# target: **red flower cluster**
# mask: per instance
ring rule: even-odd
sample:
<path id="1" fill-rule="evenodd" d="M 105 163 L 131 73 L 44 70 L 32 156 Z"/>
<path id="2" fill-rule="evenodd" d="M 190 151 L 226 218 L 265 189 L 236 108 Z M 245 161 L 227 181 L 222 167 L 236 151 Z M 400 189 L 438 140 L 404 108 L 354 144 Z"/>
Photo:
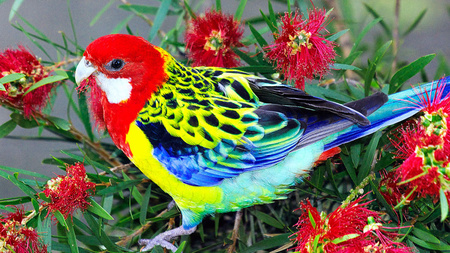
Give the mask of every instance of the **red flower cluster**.
<path id="1" fill-rule="evenodd" d="M 33 228 L 29 228 L 24 224 L 22 222 L 25 217 L 24 214 L 25 214 L 24 210 L 16 207 L 16 213 L 9 213 L 5 215 L 0 215 L 0 252 L 4 252 L 27 253 L 31 252 L 38 253 L 42 253 L 47 252 L 47 247 L 40 242 L 39 237 L 37 233 Z"/>
<path id="2" fill-rule="evenodd" d="M 293 80 L 298 88 L 304 89 L 305 85 L 305 78 L 312 79 L 316 76 L 322 77 L 330 68 L 336 54 L 334 50 L 335 43 L 323 38 L 329 33 L 325 28 L 327 21 L 326 11 L 323 9 L 314 9 L 308 11 L 309 20 L 304 20 L 302 15 L 297 12 L 293 14 L 287 12 L 281 19 L 282 24 L 280 33 L 275 35 L 277 37 L 274 43 L 266 47 L 267 53 L 267 57 L 276 64 L 276 68 L 284 75 L 286 79 Z M 321 31 L 326 31 L 325 35 L 320 34 Z"/>
<path id="3" fill-rule="evenodd" d="M 445 81 L 438 81 L 434 97 L 425 92 L 426 95 L 420 99 L 419 105 L 422 109 L 424 115 L 417 120 L 411 121 L 406 123 L 400 127 L 391 142 L 397 148 L 396 157 L 405 161 L 393 172 L 398 179 L 396 182 L 398 188 L 402 192 L 396 195 L 389 191 L 385 192 L 381 191 L 386 199 L 390 199 L 391 205 L 405 204 L 405 196 L 410 196 L 406 199 L 406 203 L 416 197 L 422 197 L 431 196 L 436 202 L 439 198 L 441 189 L 446 196 L 449 203 L 450 201 L 450 132 L 447 130 L 450 125 L 450 96 L 442 97 L 442 92 L 446 85 Z M 404 197 L 398 198 L 399 194 Z"/>
<path id="4" fill-rule="evenodd" d="M 0 91 L 0 99 L 4 99 L 15 105 L 23 109 L 25 116 L 29 117 L 33 111 L 39 111 L 47 104 L 49 96 L 54 84 L 47 84 L 36 89 L 25 95 L 24 94 L 29 88 L 30 86 L 48 76 L 49 74 L 41 64 L 38 59 L 23 47 L 20 45 L 18 50 L 7 49 L 0 54 L 0 78 L 13 73 L 21 73 L 25 75 L 25 77 L 17 81 L 4 84 L 6 91 Z"/>
<path id="5" fill-rule="evenodd" d="M 95 183 L 89 182 L 86 175 L 86 171 L 83 164 L 78 163 L 72 166 L 67 166 L 66 170 L 67 176 L 59 176 L 48 181 L 47 184 L 46 189 L 43 191 L 46 197 L 50 198 L 50 202 L 43 204 L 49 208 L 49 212 L 60 211 L 66 219 L 69 215 L 73 215 L 74 211 L 78 209 L 85 210 L 91 205 L 87 200 L 95 191 Z"/>
<path id="6" fill-rule="evenodd" d="M 298 230 L 295 234 L 295 239 L 296 245 L 294 250 L 301 253 L 320 252 L 343 252 L 348 253 L 355 252 L 377 252 L 396 253 L 411 252 L 404 244 L 392 241 L 399 235 L 397 233 L 387 231 L 387 229 L 399 229 L 393 228 L 383 227 L 380 216 L 374 211 L 370 210 L 366 207 L 370 202 L 363 203 L 361 197 L 345 206 L 341 206 L 327 216 L 325 213 L 319 213 L 316 208 L 312 207 L 309 201 L 301 203 L 300 209 L 303 212 L 296 226 Z"/>
<path id="7" fill-rule="evenodd" d="M 187 26 L 185 37 L 186 47 L 189 50 L 188 55 L 189 59 L 192 60 L 192 66 L 205 66 L 224 67 L 229 68 L 239 66 L 239 59 L 232 49 L 234 47 L 242 47 L 243 45 L 240 41 L 243 34 L 243 28 L 239 22 L 234 20 L 233 16 L 212 10 L 199 17 L 192 19 Z"/>

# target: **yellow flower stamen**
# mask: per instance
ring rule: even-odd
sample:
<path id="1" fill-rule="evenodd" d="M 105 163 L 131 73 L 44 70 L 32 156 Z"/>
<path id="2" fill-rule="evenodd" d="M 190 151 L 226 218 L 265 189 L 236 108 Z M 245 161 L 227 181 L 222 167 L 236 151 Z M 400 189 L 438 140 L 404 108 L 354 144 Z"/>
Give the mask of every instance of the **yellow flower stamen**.
<path id="1" fill-rule="evenodd" d="M 210 35 L 210 36 L 205 38 L 206 40 L 204 47 L 205 50 L 211 50 L 216 51 L 216 55 L 220 49 L 226 48 L 225 47 L 223 44 L 223 39 L 221 35 L 221 32 L 216 30 L 213 30 Z"/>
<path id="2" fill-rule="evenodd" d="M 295 36 L 289 35 L 289 38 L 290 42 L 288 42 L 288 45 L 291 49 L 290 55 L 294 55 L 301 51 L 301 47 L 303 46 L 309 48 L 307 49 L 311 49 L 312 45 L 313 44 L 309 42 L 310 36 L 311 38 L 311 33 L 304 30 L 303 30 L 296 32 Z"/>

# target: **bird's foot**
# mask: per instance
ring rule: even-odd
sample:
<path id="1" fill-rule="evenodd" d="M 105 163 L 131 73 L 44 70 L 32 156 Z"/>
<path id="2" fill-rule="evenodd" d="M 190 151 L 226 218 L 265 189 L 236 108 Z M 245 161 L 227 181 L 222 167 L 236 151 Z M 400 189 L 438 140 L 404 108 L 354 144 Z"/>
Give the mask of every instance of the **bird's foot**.
<path id="1" fill-rule="evenodd" d="M 174 229 L 167 231 L 156 236 L 155 238 L 151 239 L 141 239 L 138 241 L 139 245 L 143 246 L 145 247 L 141 248 L 141 252 L 144 252 L 149 250 L 158 245 L 164 248 L 171 250 L 172 252 L 176 252 L 177 251 L 177 247 L 176 247 L 168 241 L 174 238 L 179 236 L 192 234 L 196 229 L 196 227 L 186 230 L 181 226 Z"/>

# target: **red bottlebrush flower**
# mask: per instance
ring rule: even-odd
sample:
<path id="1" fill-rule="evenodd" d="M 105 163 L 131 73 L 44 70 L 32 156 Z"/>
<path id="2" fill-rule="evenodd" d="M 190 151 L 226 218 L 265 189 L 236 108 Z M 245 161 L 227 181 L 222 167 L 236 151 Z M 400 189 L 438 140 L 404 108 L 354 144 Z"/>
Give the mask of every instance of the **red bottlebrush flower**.
<path id="1" fill-rule="evenodd" d="M 0 214 L 0 252 L 7 252 L 26 253 L 31 252 L 38 253 L 42 253 L 47 252 L 47 247 L 39 241 L 39 236 L 36 231 L 32 228 L 27 227 L 26 224 L 21 223 L 25 217 L 25 213 L 23 209 L 16 207 L 16 212 L 4 215 Z"/>
<path id="2" fill-rule="evenodd" d="M 83 163 L 78 163 L 72 166 L 67 166 L 66 170 L 67 176 L 59 176 L 48 181 L 45 190 L 43 191 L 46 197 L 50 198 L 50 202 L 43 204 L 48 206 L 50 212 L 59 211 L 63 214 L 65 218 L 73 214 L 75 210 L 79 209 L 83 211 L 87 209 L 90 205 L 87 199 L 89 197 L 95 192 L 95 184 L 88 181 Z"/>
<path id="3" fill-rule="evenodd" d="M 323 9 L 314 9 L 308 11 L 309 20 L 304 20 L 302 15 L 297 12 L 293 14 L 287 13 L 281 18 L 282 24 L 280 33 L 275 35 L 276 37 L 275 43 L 264 48 L 268 51 L 267 56 L 271 61 L 275 63 L 276 67 L 285 77 L 285 79 L 294 80 L 297 87 L 303 90 L 305 85 L 305 78 L 312 79 L 316 76 L 322 77 L 330 69 L 330 65 L 334 62 L 334 58 L 336 54 L 334 50 L 335 43 L 324 38 L 328 32 L 325 28 L 327 21 L 326 11 Z M 325 35 L 320 33 L 325 30 Z"/>
<path id="4" fill-rule="evenodd" d="M 396 170 L 387 173 L 383 171 L 382 178 L 380 181 L 378 190 L 383 196 L 388 203 L 393 206 L 397 206 L 398 204 L 407 205 L 415 198 L 416 194 L 415 192 L 411 192 L 405 185 L 399 185 L 400 180 Z"/>
<path id="5" fill-rule="evenodd" d="M 29 117 L 33 111 L 40 111 L 47 104 L 50 93 L 55 84 L 49 84 L 39 87 L 25 95 L 24 94 L 29 88 L 30 86 L 48 76 L 49 74 L 36 57 L 23 47 L 20 45 L 18 50 L 8 49 L 1 53 L 0 54 L 0 78 L 13 73 L 21 73 L 25 75 L 25 77 L 17 81 L 4 84 L 6 91 L 0 91 L 0 99 L 4 99 L 16 106 L 22 108 L 26 117 Z"/>
<path id="6" fill-rule="evenodd" d="M 300 209 L 303 212 L 295 226 L 298 230 L 295 234 L 295 240 L 297 244 L 294 250 L 301 253 L 320 252 L 372 252 L 365 250 L 370 250 L 376 247 L 384 252 L 410 252 L 406 246 L 400 243 L 391 241 L 398 236 L 396 233 L 386 231 L 386 228 L 382 226 L 380 216 L 374 211 L 370 210 L 366 207 L 370 202 L 362 203 L 361 197 L 345 206 L 341 206 L 327 216 L 325 213 L 319 213 L 316 208 L 312 207 L 309 201 L 305 203 L 301 203 Z"/>
<path id="7" fill-rule="evenodd" d="M 205 12 L 205 14 L 191 20 L 187 26 L 185 37 L 186 47 L 189 51 L 188 56 L 192 62 L 192 66 L 209 66 L 230 68 L 239 66 L 240 62 L 238 57 L 232 50 L 233 47 L 242 47 L 243 45 L 240 41 L 243 34 L 243 28 L 239 21 L 234 20 L 233 16 L 224 14 L 213 10 Z"/>
<path id="8" fill-rule="evenodd" d="M 398 134 L 394 134 L 396 137 L 390 140 L 397 149 L 396 157 L 405 160 L 401 166 L 395 170 L 398 178 L 401 178 L 397 184 L 405 188 L 405 194 L 411 194 L 421 197 L 431 196 L 436 202 L 439 198 L 441 189 L 446 196 L 449 203 L 450 201 L 450 135 L 448 128 L 450 125 L 450 96 L 442 97 L 443 90 L 447 84 L 442 80 L 435 83 L 437 84 L 433 97 L 431 92 L 425 91 L 423 96 L 419 96 L 419 101 L 414 102 L 414 106 L 421 108 L 424 114 L 417 120 L 405 124 L 397 130 Z"/>

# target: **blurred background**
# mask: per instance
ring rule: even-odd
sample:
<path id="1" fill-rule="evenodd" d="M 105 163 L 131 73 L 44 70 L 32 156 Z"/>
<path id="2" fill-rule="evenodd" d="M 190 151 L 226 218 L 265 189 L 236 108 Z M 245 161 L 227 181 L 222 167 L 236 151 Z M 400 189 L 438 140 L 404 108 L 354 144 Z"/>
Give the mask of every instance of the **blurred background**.
<path id="1" fill-rule="evenodd" d="M 23 3 L 11 19 L 11 10 L 18 1 L 8 0 L 0 0 L 0 49 L 15 48 L 19 45 L 24 45 L 44 61 L 49 60 L 45 55 L 27 36 L 11 25 L 24 26 L 29 31 L 33 29 L 27 26 L 27 21 L 41 31 L 54 42 L 62 43 L 62 33 L 73 39 L 75 34 L 79 44 L 84 48 L 95 38 L 108 34 L 116 30 L 118 25 L 122 20 L 129 19 L 129 26 L 133 31 L 146 37 L 149 30 L 149 24 L 118 7 L 128 1 L 93 1 L 83 0 L 71 1 L 51 0 L 27 1 Z M 450 36 L 450 5 L 448 1 L 444 0 L 425 1 L 421 0 L 408 0 L 401 3 L 399 26 L 401 30 L 406 29 L 421 12 L 426 8 L 426 13 L 417 28 L 402 41 L 400 41 L 398 58 L 403 61 L 411 61 L 421 56 L 433 53 L 439 54 L 427 67 L 427 72 L 433 75 L 438 67 L 438 57 L 450 58 L 450 48 L 449 44 Z M 8 136 L 0 140 L 0 165 L 29 170 L 52 176 L 61 171 L 55 166 L 42 164 L 42 160 L 54 156 L 59 156 L 61 150 L 76 150 L 77 146 L 73 143 L 67 143 L 50 139 L 55 136 L 44 130 L 42 135 L 51 138 L 47 140 L 24 141 L 20 139 L 37 137 L 38 133 L 36 129 L 23 129 L 18 127 Z M 346 1 L 336 1 L 342 4 L 351 5 L 354 17 L 344 16 L 351 25 L 361 28 L 373 19 L 364 6 L 364 2 L 374 8 L 383 18 L 386 23 L 390 24 L 394 23 L 394 9 L 395 1 L 389 0 Z M 267 14 L 267 1 L 249 0 L 243 16 L 244 18 L 257 16 L 261 10 Z M 13 197 L 23 195 L 17 187 L 0 176 L 0 198 Z M 53 115 L 67 119 L 67 103 L 64 96 L 59 96 L 56 100 L 53 110 Z M 239 2 L 236 0 L 222 1 L 223 12 L 234 13 Z M 9 120 L 10 111 L 0 107 L 0 125 Z M 208 8 L 216 1 L 195 1 L 195 5 L 200 10 Z M 377 25 L 365 39 L 372 39 L 384 31 Z M 62 60 L 49 45 L 44 46 L 54 61 Z M 106 4 L 111 6 L 94 24 L 93 19 Z M 164 22 L 162 29 L 166 27 L 171 27 L 176 18 L 169 16 Z M 272 1 L 274 10 L 281 13 L 285 11 L 277 1 Z M 133 4 L 148 4 L 149 1 L 130 1 Z M 412 78 L 409 83 L 413 84 L 420 78 Z M 72 31 L 71 19 L 75 25 L 76 30 Z M 151 1 L 156 6 L 160 5 L 160 1 Z M 80 122 L 71 122 L 77 126 L 81 126 Z M 125 27 L 118 32 L 126 33 Z M 249 33 L 247 28 L 243 36 Z M 160 42 L 155 40 L 155 45 Z"/>

